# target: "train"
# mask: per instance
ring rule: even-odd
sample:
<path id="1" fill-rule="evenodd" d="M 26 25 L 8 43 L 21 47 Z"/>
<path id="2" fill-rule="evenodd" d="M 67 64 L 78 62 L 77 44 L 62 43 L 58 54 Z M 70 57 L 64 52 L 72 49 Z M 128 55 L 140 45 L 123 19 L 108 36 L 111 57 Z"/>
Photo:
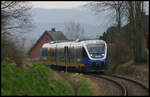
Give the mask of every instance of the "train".
<path id="1" fill-rule="evenodd" d="M 41 48 L 41 59 L 43 60 L 44 64 L 48 65 L 52 65 L 68 67 L 73 67 L 78 68 L 82 70 L 94 70 L 105 71 L 107 67 L 108 60 L 107 51 L 107 43 L 103 40 L 81 40 L 83 41 L 77 40 L 79 41 L 51 41 L 53 42 L 43 44 Z"/>

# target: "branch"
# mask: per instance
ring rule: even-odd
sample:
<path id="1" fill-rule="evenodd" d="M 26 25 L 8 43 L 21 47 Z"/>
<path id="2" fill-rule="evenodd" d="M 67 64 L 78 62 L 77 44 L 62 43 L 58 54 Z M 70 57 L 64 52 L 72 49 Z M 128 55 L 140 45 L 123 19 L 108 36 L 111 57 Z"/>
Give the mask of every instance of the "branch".
<path id="1" fill-rule="evenodd" d="M 16 28 L 20 28 L 22 26 L 16 26 L 12 27 L 8 27 L 3 29 L 11 29 Z"/>
<path id="2" fill-rule="evenodd" d="M 5 2 L 2 2 L 2 6 L 5 6 L 0 8 L 2 9 L 2 10 L 6 8 L 10 7 L 11 4 L 12 6 L 13 2 L 15 4 L 17 2 L 11 1 L 10 2 L 8 5 L 4 5 L 8 3 L 5 3 L 8 1 Z"/>

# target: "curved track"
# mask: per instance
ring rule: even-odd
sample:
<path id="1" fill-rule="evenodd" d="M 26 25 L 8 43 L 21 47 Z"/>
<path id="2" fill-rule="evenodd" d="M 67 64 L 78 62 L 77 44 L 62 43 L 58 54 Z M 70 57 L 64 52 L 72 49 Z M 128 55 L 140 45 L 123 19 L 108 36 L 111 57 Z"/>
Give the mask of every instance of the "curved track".
<path id="1" fill-rule="evenodd" d="M 141 82 L 127 77 L 119 75 L 114 75 L 106 73 L 104 73 L 104 76 L 106 76 L 112 79 L 114 79 L 120 83 L 124 84 L 125 88 L 126 87 L 128 95 L 132 95 L 133 96 L 138 95 L 136 96 L 143 95 L 141 96 L 145 95 L 143 96 L 147 95 L 145 96 L 149 95 L 149 88 L 147 87 Z M 137 92 L 134 92 L 135 91 Z"/>
<path id="2" fill-rule="evenodd" d="M 119 91 L 120 91 L 122 96 L 148 96 L 149 94 L 149 88 L 145 86 L 142 82 L 135 80 L 134 80 L 130 78 L 125 77 L 125 76 L 118 75 L 114 75 L 104 72 L 103 74 L 95 73 L 91 72 L 93 73 L 81 72 L 74 70 L 75 71 L 69 70 L 67 71 L 70 72 L 74 73 L 72 72 L 76 73 L 74 72 L 82 73 L 86 75 L 92 76 L 96 78 L 99 78 L 107 80 L 112 82 L 118 86 L 119 87 Z"/>
<path id="3" fill-rule="evenodd" d="M 140 81 L 134 80 L 133 79 L 118 75 L 114 75 L 106 73 L 100 75 L 98 74 L 89 74 L 87 75 L 93 76 L 99 78 L 105 79 L 110 81 L 114 83 L 120 87 L 122 94 L 122 96 L 148 96 L 149 94 L 149 88 L 147 87 L 142 83 Z"/>
<path id="4" fill-rule="evenodd" d="M 93 74 L 91 75 L 97 78 L 101 78 L 112 82 L 117 85 L 120 89 L 122 91 L 120 91 L 122 95 L 123 96 L 127 96 L 127 91 L 126 87 L 123 87 L 125 86 L 121 84 L 114 80 L 110 78 L 106 78 L 108 77 L 97 75 Z"/>

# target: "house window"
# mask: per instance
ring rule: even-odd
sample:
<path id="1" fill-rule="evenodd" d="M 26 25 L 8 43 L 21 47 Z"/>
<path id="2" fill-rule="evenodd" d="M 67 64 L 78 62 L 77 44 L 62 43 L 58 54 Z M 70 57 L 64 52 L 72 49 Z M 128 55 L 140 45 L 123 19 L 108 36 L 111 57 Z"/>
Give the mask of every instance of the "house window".
<path id="1" fill-rule="evenodd" d="M 46 43 L 48 41 L 48 37 L 46 37 L 45 39 Z"/>

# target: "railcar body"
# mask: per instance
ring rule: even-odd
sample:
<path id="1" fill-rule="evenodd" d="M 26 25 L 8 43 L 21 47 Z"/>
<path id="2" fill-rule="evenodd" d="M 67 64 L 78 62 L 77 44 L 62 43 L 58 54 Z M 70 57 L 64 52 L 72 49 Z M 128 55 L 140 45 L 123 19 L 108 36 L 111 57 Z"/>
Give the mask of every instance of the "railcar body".
<path id="1" fill-rule="evenodd" d="M 75 67 L 86 68 L 100 70 L 105 70 L 105 69 L 107 66 L 107 45 L 105 41 L 101 40 L 88 40 L 84 41 L 80 41 L 64 42 L 57 42 L 45 43 L 42 47 L 41 53 L 42 55 L 42 60 L 44 60 L 45 64 L 57 65 L 66 66 Z"/>

